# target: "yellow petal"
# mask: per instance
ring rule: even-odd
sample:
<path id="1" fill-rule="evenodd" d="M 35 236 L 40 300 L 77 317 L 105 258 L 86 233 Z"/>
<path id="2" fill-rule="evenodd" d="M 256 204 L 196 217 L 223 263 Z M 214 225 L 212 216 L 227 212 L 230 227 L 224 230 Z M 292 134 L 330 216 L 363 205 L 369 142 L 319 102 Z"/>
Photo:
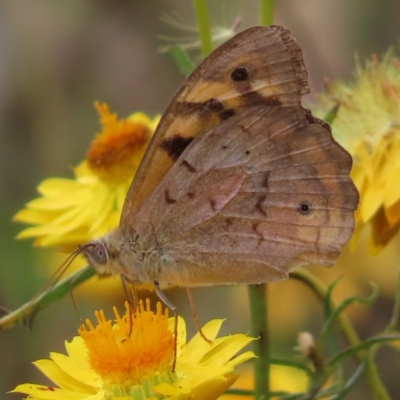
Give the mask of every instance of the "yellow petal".
<path id="1" fill-rule="evenodd" d="M 10 391 L 10 393 L 22 393 L 34 396 L 29 399 L 34 400 L 74 400 L 89 399 L 87 395 L 79 393 L 67 391 L 67 390 L 57 388 L 53 388 L 48 386 L 31 384 L 22 384 L 17 386 L 14 390 Z"/>
<path id="2" fill-rule="evenodd" d="M 213 344 L 215 343 L 211 351 L 208 352 L 202 359 L 202 363 L 207 366 L 219 366 L 224 364 L 229 361 L 232 357 L 244 347 L 255 339 L 241 334 L 237 334 L 215 340 Z"/>
<path id="3" fill-rule="evenodd" d="M 189 343 L 185 347 L 182 353 L 182 357 L 187 358 L 192 363 L 197 363 L 201 360 L 204 355 L 204 349 L 211 349 L 211 344 L 206 342 L 198 332 Z M 218 320 L 213 320 L 206 324 L 202 329 L 205 336 L 212 341 L 215 339 L 219 331 L 224 320 L 220 319 Z"/>
<path id="4" fill-rule="evenodd" d="M 86 382 L 88 384 L 92 386 L 98 386 L 99 382 L 99 378 L 97 374 L 96 375 L 92 369 L 92 371 L 88 371 L 80 368 L 80 366 L 76 364 L 75 360 L 73 360 L 69 357 L 63 354 L 51 352 L 50 354 L 51 358 L 65 373 L 74 378 L 78 381 Z"/>
<path id="5" fill-rule="evenodd" d="M 90 393 L 95 394 L 96 390 L 92 387 L 88 385 L 80 378 L 79 380 L 74 378 L 69 374 L 62 370 L 56 362 L 49 360 L 44 359 L 33 362 L 33 364 L 45 375 L 53 382 L 62 389 L 80 393 Z"/>

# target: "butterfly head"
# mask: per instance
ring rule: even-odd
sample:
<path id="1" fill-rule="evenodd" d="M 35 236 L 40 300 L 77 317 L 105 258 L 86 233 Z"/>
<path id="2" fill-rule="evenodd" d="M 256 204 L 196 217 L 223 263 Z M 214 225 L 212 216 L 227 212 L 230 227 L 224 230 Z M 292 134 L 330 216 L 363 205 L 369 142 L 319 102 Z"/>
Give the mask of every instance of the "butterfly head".
<path id="1" fill-rule="evenodd" d="M 130 281 L 140 283 L 145 283 L 151 281 L 146 271 L 144 259 L 145 252 L 141 247 L 142 242 L 138 241 L 135 236 L 124 234 L 118 228 L 111 231 L 106 235 L 100 238 L 91 241 L 85 245 L 80 247 L 78 251 L 84 255 L 90 265 L 100 274 L 124 275 Z"/>
<path id="2" fill-rule="evenodd" d="M 106 242 L 101 238 L 92 241 L 85 245 L 80 247 L 81 252 L 87 260 L 90 265 L 100 274 L 105 274 L 116 273 L 112 269 L 110 261 L 110 250 Z"/>

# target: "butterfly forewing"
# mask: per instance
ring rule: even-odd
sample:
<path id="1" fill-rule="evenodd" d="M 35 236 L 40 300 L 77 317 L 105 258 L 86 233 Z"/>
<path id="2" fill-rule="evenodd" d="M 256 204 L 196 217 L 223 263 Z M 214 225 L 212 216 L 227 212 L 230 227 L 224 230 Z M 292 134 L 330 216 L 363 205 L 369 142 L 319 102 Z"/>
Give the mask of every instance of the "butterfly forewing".
<path id="1" fill-rule="evenodd" d="M 351 157 L 333 139 L 331 133 L 312 120 L 300 106 L 287 107 L 258 105 L 250 107 L 240 116 L 236 116 L 193 141 L 183 153 L 137 214 L 137 219 L 149 221 L 156 233 L 159 245 L 168 260 L 160 275 L 160 281 L 190 286 L 223 283 L 258 283 L 283 278 L 295 266 L 311 262 L 331 265 L 354 230 L 354 211 L 358 203 L 358 194 L 349 176 Z"/>
<path id="2" fill-rule="evenodd" d="M 309 92 L 306 70 L 300 48 L 286 29 L 276 26 L 269 27 L 254 27 L 238 34 L 221 46 L 202 62 L 183 84 L 174 97 L 161 120 L 129 191 L 121 217 L 121 229 L 123 230 L 129 226 L 132 217 L 169 170 L 192 140 L 233 117 L 239 115 L 250 106 L 262 103 L 267 107 L 275 105 L 299 104 L 301 95 Z"/>

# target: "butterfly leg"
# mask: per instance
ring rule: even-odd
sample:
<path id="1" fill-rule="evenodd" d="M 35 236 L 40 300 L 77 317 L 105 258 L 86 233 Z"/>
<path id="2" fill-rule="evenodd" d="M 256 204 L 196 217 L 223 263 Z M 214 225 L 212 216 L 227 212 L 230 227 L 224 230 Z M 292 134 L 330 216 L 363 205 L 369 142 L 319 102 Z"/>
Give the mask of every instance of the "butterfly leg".
<path id="1" fill-rule="evenodd" d="M 209 343 L 212 343 L 212 341 L 205 336 L 200 325 L 195 307 L 191 291 L 190 290 L 188 286 L 187 288 L 187 292 L 191 309 L 193 318 L 194 320 L 199 333 L 204 340 Z"/>
<path id="2" fill-rule="evenodd" d="M 157 295 L 162 302 L 169 308 L 173 311 L 175 312 L 177 308 L 166 296 L 162 291 L 159 285 L 159 283 L 158 281 L 154 281 L 155 290 Z"/>
<path id="3" fill-rule="evenodd" d="M 159 285 L 159 281 L 154 281 L 155 290 L 157 295 L 164 304 L 173 311 L 174 315 L 174 332 L 175 336 L 174 351 L 174 357 L 172 367 L 172 372 L 175 372 L 176 363 L 177 355 L 177 349 L 178 327 L 178 315 L 176 311 L 177 307 L 168 299 L 162 291 Z"/>

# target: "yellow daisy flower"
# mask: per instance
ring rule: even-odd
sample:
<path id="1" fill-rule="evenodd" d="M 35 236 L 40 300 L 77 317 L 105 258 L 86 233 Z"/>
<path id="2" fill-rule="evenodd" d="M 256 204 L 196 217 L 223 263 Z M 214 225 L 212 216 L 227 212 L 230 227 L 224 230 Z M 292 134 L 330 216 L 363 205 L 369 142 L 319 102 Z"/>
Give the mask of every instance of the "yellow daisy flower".
<path id="1" fill-rule="evenodd" d="M 38 187 L 41 197 L 28 203 L 24 209 L 15 215 L 14 220 L 34 225 L 24 230 L 18 235 L 18 239 L 27 238 L 36 238 L 35 245 L 44 247 L 51 246 L 61 246 L 67 248 L 75 248 L 77 244 L 87 242 L 92 239 L 103 235 L 118 225 L 120 216 L 127 191 L 139 165 L 153 133 L 159 121 L 159 116 L 152 120 L 142 113 L 134 113 L 126 119 L 119 119 L 115 113 L 111 113 L 106 104 L 94 103 L 101 117 L 102 132 L 97 134 L 87 153 L 87 158 L 74 169 L 75 179 L 50 178 L 42 182 Z"/>
<path id="2" fill-rule="evenodd" d="M 20 384 L 12 391 L 29 395 L 28 400 L 45 400 L 74 399 L 85 400 L 174 399 L 179 400 L 190 399 L 215 399 L 225 392 L 238 377 L 234 372 L 236 366 L 254 357 L 250 350 L 235 357 L 236 353 L 251 342 L 253 338 L 240 334 L 216 338 L 222 324 L 223 320 L 214 320 L 203 326 L 203 331 L 213 342 L 208 344 L 198 333 L 187 344 L 185 322 L 182 318 L 178 319 L 176 364 L 173 372 L 175 348 L 175 318 L 168 318 L 168 309 L 163 311 L 161 303 L 157 303 L 156 313 L 150 310 L 150 302 L 147 298 L 145 307 L 141 301 L 137 310 L 131 315 L 128 304 L 123 318 L 114 307 L 115 323 L 106 319 L 103 311 L 96 312 L 97 326 L 88 321 L 86 326 L 81 326 L 78 337 L 74 337 L 72 342 L 66 342 L 67 355 L 51 353 L 49 359 L 36 361 L 34 365 L 53 381 L 57 387 L 32 384 Z"/>
<path id="3" fill-rule="evenodd" d="M 400 228 L 400 187 L 399 183 L 400 171 L 400 59 L 393 56 L 392 52 L 388 52 L 381 62 L 374 56 L 366 63 L 365 67 L 358 66 L 355 81 L 347 84 L 342 82 L 328 82 L 326 92 L 320 97 L 324 108 L 322 115 L 336 104 L 340 105 L 338 113 L 332 125 L 334 136 L 351 154 L 353 158 L 353 165 L 352 176 L 361 196 L 361 201 L 356 216 L 357 221 L 356 232 L 351 242 L 351 247 L 355 247 L 363 228 L 367 225 L 371 225 L 371 233 L 369 241 L 369 248 L 374 254 L 389 243 Z"/>

